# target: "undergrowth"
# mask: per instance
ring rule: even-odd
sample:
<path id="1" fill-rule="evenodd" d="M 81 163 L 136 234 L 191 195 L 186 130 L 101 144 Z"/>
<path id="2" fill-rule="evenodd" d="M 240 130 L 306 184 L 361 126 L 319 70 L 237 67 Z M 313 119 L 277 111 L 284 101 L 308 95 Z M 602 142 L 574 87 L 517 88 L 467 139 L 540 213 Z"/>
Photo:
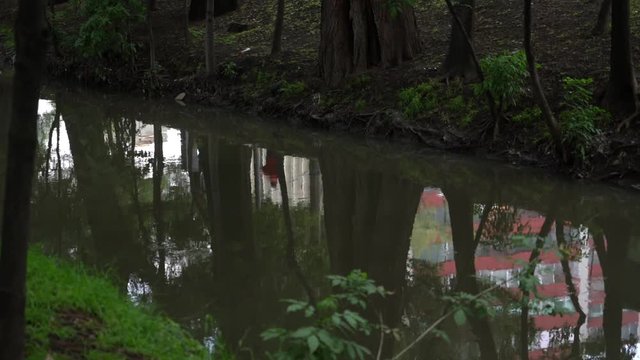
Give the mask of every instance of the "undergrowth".
<path id="1" fill-rule="evenodd" d="M 108 280 L 104 277 L 91 274 L 82 267 L 47 257 L 39 250 L 31 250 L 29 256 L 28 263 L 26 316 L 28 341 L 27 346 L 28 359 L 38 360 L 45 359 L 49 353 L 56 359 L 65 359 L 74 357 L 53 351 L 54 342 L 71 344 L 70 349 L 84 349 L 84 354 L 74 354 L 78 357 L 90 359 L 120 359 L 127 358 L 126 354 L 136 354 L 139 358 L 162 359 L 206 359 L 209 355 L 204 347 L 185 333 L 179 325 L 143 305 L 135 305 L 128 299 Z"/>

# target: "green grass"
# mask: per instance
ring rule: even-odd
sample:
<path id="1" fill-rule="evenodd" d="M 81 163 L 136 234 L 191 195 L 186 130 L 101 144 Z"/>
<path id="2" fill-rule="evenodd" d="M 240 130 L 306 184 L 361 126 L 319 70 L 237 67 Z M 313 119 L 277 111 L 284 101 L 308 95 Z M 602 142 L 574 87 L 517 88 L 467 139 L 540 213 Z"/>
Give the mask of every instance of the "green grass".
<path id="1" fill-rule="evenodd" d="M 44 359 L 47 354 L 52 354 L 55 359 L 66 359 L 72 357 L 54 352 L 60 343 L 72 344 L 64 348 L 75 350 L 74 355 L 89 359 L 126 359 L 130 355 L 142 356 L 146 359 L 209 359 L 206 349 L 198 342 L 190 337 L 176 323 L 144 306 L 136 306 L 127 298 L 105 277 L 91 274 L 82 267 L 48 257 L 38 250 L 32 250 L 29 255 L 27 283 L 27 349 L 28 359 Z"/>

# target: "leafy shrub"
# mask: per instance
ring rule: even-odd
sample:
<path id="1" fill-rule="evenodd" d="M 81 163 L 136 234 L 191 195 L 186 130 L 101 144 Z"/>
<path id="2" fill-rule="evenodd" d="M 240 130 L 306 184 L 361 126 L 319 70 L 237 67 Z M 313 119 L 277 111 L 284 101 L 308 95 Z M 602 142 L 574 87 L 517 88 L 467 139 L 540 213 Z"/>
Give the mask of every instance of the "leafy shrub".
<path id="1" fill-rule="evenodd" d="M 452 119 L 460 122 L 463 124 L 469 124 L 478 111 L 477 108 L 473 102 L 466 99 L 462 94 L 463 88 L 461 83 L 453 83 L 447 86 L 441 83 L 434 81 L 430 81 L 408 88 L 402 89 L 399 94 L 400 103 L 399 105 L 404 113 L 409 118 L 414 119 L 420 116 L 435 116 L 446 121 Z"/>
<path id="2" fill-rule="evenodd" d="M 582 162 L 586 161 L 587 154 L 594 146 L 593 138 L 599 134 L 598 124 L 606 121 L 610 118 L 610 114 L 605 110 L 591 103 L 593 95 L 591 88 L 593 81 L 592 79 L 578 79 L 567 77 L 563 79 L 563 88 L 564 92 L 562 105 L 564 109 L 559 116 L 559 121 L 563 137 L 563 142 L 576 153 L 577 159 Z"/>
<path id="3" fill-rule="evenodd" d="M 355 103 L 354 105 L 354 109 L 359 112 L 364 110 L 366 108 L 367 104 L 366 100 L 362 99 L 358 99 Z"/>
<path id="4" fill-rule="evenodd" d="M 231 80 L 232 80 L 236 79 L 239 73 L 239 69 L 236 63 L 232 61 L 228 61 L 220 65 L 219 71 L 221 76 L 226 79 Z"/>
<path id="5" fill-rule="evenodd" d="M 285 81 L 281 88 L 282 94 L 286 97 L 293 97 L 297 96 L 301 94 L 306 90 L 306 86 L 304 82 L 300 81 L 292 82 L 287 82 Z"/>
<path id="6" fill-rule="evenodd" d="M 413 87 L 402 89 L 399 94 L 400 105 L 405 115 L 410 118 L 415 118 L 422 113 L 424 113 L 433 109 L 437 106 L 437 95 L 436 88 L 433 82 L 425 82 Z"/>
<path id="7" fill-rule="evenodd" d="M 481 60 L 480 63 L 485 78 L 483 82 L 475 86 L 475 92 L 477 96 L 482 95 L 489 92 L 498 103 L 499 109 L 501 112 L 509 105 L 514 105 L 526 93 L 526 80 L 528 75 L 526 58 L 524 52 L 519 51 L 514 53 L 506 53 L 494 56 L 489 56 Z"/>
<path id="8" fill-rule="evenodd" d="M 144 9 L 143 2 L 134 0 L 88 0 L 84 2 L 83 14 L 87 19 L 81 27 L 74 45 L 81 55 L 87 57 L 101 58 L 109 56 L 125 58 L 130 58 L 135 55 L 137 44 L 131 40 L 130 28 L 144 20 Z"/>
<path id="9" fill-rule="evenodd" d="M 307 301 L 293 300 L 285 300 L 288 304 L 287 313 L 301 313 L 311 325 L 301 327 L 294 330 L 289 330 L 281 328 L 272 328 L 263 332 L 261 336 L 265 341 L 276 340 L 280 343 L 277 352 L 267 354 L 269 359 L 287 360 L 308 359 L 362 359 L 366 356 L 371 354 L 369 350 L 352 339 L 357 334 L 369 335 L 375 326 L 361 316 L 358 310 L 362 311 L 366 310 L 368 297 L 376 295 L 384 296 L 388 293 L 381 287 L 376 285 L 372 280 L 368 279 L 366 273 L 354 269 L 348 276 L 327 276 L 335 290 L 332 294 L 322 299 L 314 306 Z"/>

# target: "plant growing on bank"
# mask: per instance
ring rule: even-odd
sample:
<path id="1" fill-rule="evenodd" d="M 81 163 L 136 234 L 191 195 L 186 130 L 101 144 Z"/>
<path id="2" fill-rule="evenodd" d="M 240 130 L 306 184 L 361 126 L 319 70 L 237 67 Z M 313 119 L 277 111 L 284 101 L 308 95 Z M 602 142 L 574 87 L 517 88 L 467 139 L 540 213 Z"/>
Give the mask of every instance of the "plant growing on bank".
<path id="1" fill-rule="evenodd" d="M 144 2 L 132 0 L 86 0 L 83 5 L 82 12 L 86 19 L 80 29 L 74 45 L 79 54 L 85 57 L 93 58 L 116 57 L 130 60 L 135 54 L 138 46 L 131 38 L 131 27 L 144 21 Z"/>
<path id="2" fill-rule="evenodd" d="M 455 82 L 448 85 L 432 80 L 412 87 L 402 89 L 398 94 L 400 107 L 407 118 L 414 119 L 421 117 L 436 116 L 442 119 L 458 121 L 464 125 L 470 123 L 478 111 L 476 104 L 472 101 L 466 99 L 463 95 L 463 88 L 461 83 Z"/>
<path id="3" fill-rule="evenodd" d="M 600 132 L 598 125 L 610 120 L 610 114 L 605 110 L 592 104 L 593 92 L 591 89 L 593 83 L 593 79 L 579 79 L 568 77 L 563 78 L 563 100 L 562 105 L 563 109 L 559 115 L 559 124 L 562 131 L 563 142 L 576 156 L 576 160 L 583 163 L 587 161 L 587 155 L 595 144 L 594 139 Z"/>
<path id="4" fill-rule="evenodd" d="M 476 85 L 474 89 L 476 96 L 480 96 L 485 93 L 490 93 L 497 102 L 497 110 L 500 116 L 510 106 L 514 106 L 517 102 L 526 92 L 526 83 L 528 75 L 525 54 L 521 51 L 513 53 L 506 53 L 498 55 L 486 57 L 480 61 L 481 68 L 484 74 L 484 81 Z"/>
<path id="5" fill-rule="evenodd" d="M 373 325 L 359 313 L 367 309 L 367 300 L 373 296 L 384 296 L 389 294 L 383 287 L 375 285 L 374 281 L 368 279 L 366 273 L 359 270 L 355 270 L 346 276 L 327 276 L 335 292 L 320 300 L 314 305 L 307 301 L 293 300 L 285 300 L 289 305 L 286 310 L 289 314 L 297 313 L 303 315 L 308 325 L 292 330 L 280 328 L 272 328 L 265 331 L 261 334 L 264 341 L 277 341 L 279 346 L 276 352 L 267 354 L 269 359 L 284 360 L 311 359 L 362 359 L 366 356 L 371 354 L 370 350 L 352 339 L 357 335 L 368 335 L 379 325 Z M 382 331 L 389 333 L 393 331 L 383 327 Z"/>
<path id="6" fill-rule="evenodd" d="M 294 97 L 300 95 L 305 92 L 306 88 L 306 84 L 302 81 L 288 82 L 285 81 L 281 87 L 281 91 L 284 96 L 289 98 Z"/>

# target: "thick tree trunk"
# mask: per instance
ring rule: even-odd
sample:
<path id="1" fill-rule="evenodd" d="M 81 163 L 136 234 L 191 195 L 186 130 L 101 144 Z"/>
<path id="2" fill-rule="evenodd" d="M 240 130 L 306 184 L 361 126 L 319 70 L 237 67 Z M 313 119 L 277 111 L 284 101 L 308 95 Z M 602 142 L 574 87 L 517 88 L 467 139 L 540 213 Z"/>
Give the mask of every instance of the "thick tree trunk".
<path id="1" fill-rule="evenodd" d="M 214 44 L 214 0 L 207 0 L 206 23 L 205 53 L 205 57 L 206 67 L 207 76 L 213 76 L 215 72 Z"/>
<path id="2" fill-rule="evenodd" d="M 24 358 L 25 330 L 25 288 L 30 219 L 30 202 L 37 142 L 37 115 L 41 78 L 46 53 L 45 13 L 43 0 L 21 0 L 19 7 L 15 28 L 16 52 L 15 75 L 13 85 L 13 96 L 7 155 L 6 180 L 2 223 L 0 263 L 0 359 L 14 359 L 19 360 Z"/>
<path id="3" fill-rule="evenodd" d="M 475 253 L 478 244 L 474 238 L 473 222 L 474 218 L 473 209 L 470 193 L 461 188 L 449 188 L 444 190 L 445 197 L 449 206 L 456 273 L 456 290 L 472 295 L 479 294 L 475 266 Z M 490 360 L 498 358 L 492 331 L 487 318 L 470 317 L 469 321 L 472 331 L 477 340 L 480 350 L 480 359 L 485 360 Z M 479 233 L 483 230 L 479 228 Z"/>
<path id="4" fill-rule="evenodd" d="M 563 162 L 567 162 L 567 157 L 566 152 L 562 143 L 562 138 L 561 131 L 544 93 L 537 70 L 532 45 L 532 7 L 531 0 L 524 0 L 524 46 L 527 62 L 527 66 L 531 79 L 535 98 L 538 105 L 542 110 L 543 116 L 556 148 L 556 152 Z"/>
<path id="5" fill-rule="evenodd" d="M 593 35 L 601 35 L 605 33 L 609 24 L 610 16 L 611 4 L 612 0 L 603 0 L 600 6 L 596 24 L 592 32 Z"/>
<path id="6" fill-rule="evenodd" d="M 625 112 L 630 113 L 635 111 L 637 106 L 637 98 L 636 100 L 637 86 L 633 68 L 633 64 L 630 41 L 630 26 L 629 22 L 630 10 L 629 0 L 617 0 L 612 2 L 611 7 L 612 20 L 611 33 L 610 73 L 608 86 L 604 101 L 607 106 L 615 112 Z"/>
<path id="7" fill-rule="evenodd" d="M 205 20 L 206 16 L 206 5 L 208 0 L 192 0 L 189 9 L 188 20 L 194 21 Z M 238 0 L 215 0 L 215 9 L 214 16 L 219 16 L 235 10 L 238 8 Z"/>
<path id="8" fill-rule="evenodd" d="M 464 33 L 456 23 L 456 19 L 452 16 L 451 25 L 451 34 L 448 53 L 443 66 L 444 72 L 450 77 L 473 78 L 477 76 L 476 68 L 474 63 L 472 51 L 468 45 Z M 470 41 L 472 38 L 473 21 L 475 4 L 475 0 L 464 0 L 454 6 L 454 11 L 462 23 Z"/>
<path id="9" fill-rule="evenodd" d="M 371 0 L 323 0 L 321 14 L 321 40 L 319 57 L 321 74 L 328 83 L 337 84 L 350 73 L 364 70 L 372 66 L 381 66 L 385 67 L 397 65 L 404 61 L 412 59 L 418 51 L 420 47 L 416 22 L 413 10 L 410 6 L 404 5 L 400 11 L 392 16 L 387 2 Z"/>
<path id="10" fill-rule="evenodd" d="M 277 54 L 281 52 L 281 47 L 284 18 L 284 6 L 285 8 L 284 0 L 277 0 L 277 11 L 272 43 L 271 55 Z"/>

